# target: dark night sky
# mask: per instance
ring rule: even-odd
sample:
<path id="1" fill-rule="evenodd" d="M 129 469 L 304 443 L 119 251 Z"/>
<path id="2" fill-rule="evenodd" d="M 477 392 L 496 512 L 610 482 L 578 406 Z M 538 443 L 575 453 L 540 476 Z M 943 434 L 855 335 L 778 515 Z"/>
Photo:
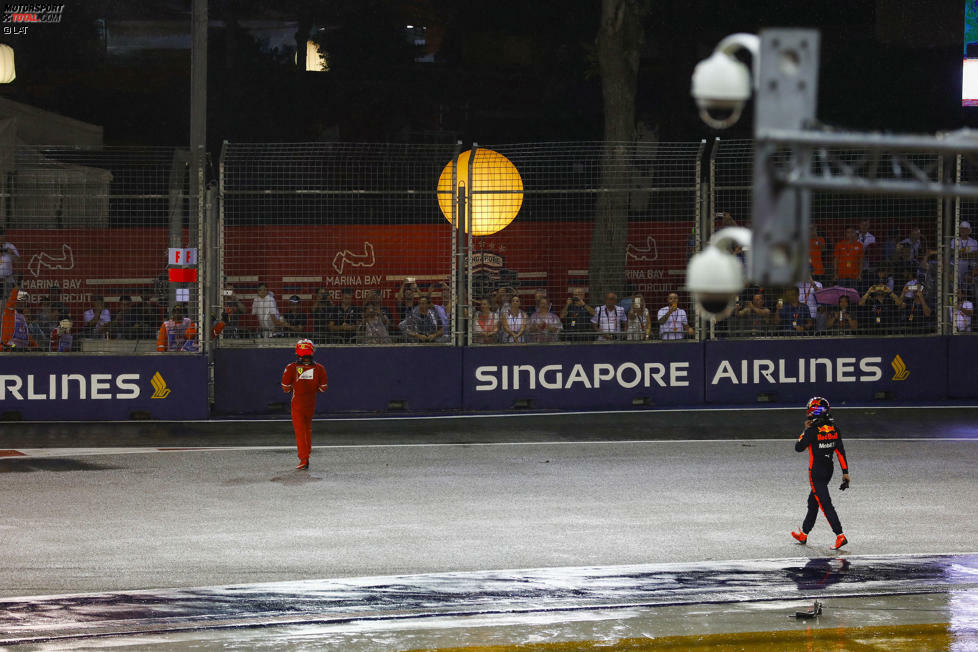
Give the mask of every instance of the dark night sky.
<path id="1" fill-rule="evenodd" d="M 304 14 L 323 27 L 333 71 L 297 74 L 288 54 L 263 53 L 245 32 L 231 33 L 220 27 L 211 28 L 208 141 L 213 152 L 223 139 L 245 141 L 337 139 L 363 141 L 478 140 L 481 144 L 602 138 L 602 103 L 593 51 L 600 1 L 519 0 L 455 2 L 448 0 L 282 0 L 271 13 L 261 2 L 210 0 L 211 20 L 223 20 L 231 7 L 238 20 L 288 21 Z M 662 140 L 692 140 L 715 134 L 698 121 L 689 90 L 691 69 L 726 34 L 769 26 L 815 27 L 822 30 L 819 118 L 826 122 L 854 128 L 922 132 L 978 125 L 978 113 L 959 107 L 964 0 L 939 3 L 886 0 L 800 2 L 653 0 L 640 74 L 637 115 L 644 123 L 656 127 Z M 95 19 L 104 19 L 111 38 L 124 20 L 184 22 L 189 35 L 189 0 L 125 3 L 114 0 L 67 4 L 62 24 L 35 26 L 27 37 L 5 38 L 18 52 L 18 80 L 1 91 L 4 96 L 104 126 L 107 144 L 183 144 L 189 130 L 189 51 L 177 49 L 109 55 L 97 35 Z M 435 63 L 415 63 L 400 29 L 409 22 L 429 25 L 429 40 L 438 44 Z M 745 118 L 727 137 L 749 137 L 751 119 Z"/>

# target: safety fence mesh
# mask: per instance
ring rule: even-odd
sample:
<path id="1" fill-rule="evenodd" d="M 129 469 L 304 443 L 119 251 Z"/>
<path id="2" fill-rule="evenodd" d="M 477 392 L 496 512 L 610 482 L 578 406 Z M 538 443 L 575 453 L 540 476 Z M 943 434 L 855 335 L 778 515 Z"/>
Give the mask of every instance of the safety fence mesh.
<path id="1" fill-rule="evenodd" d="M 731 317 L 717 321 L 699 321 L 684 286 L 687 261 L 717 229 L 727 225 L 751 226 L 753 142 L 716 140 L 712 143 L 606 142 L 464 145 L 317 143 L 226 143 L 216 166 L 179 148 L 102 148 L 19 147 L 0 151 L 0 282 L 12 319 L 5 320 L 4 347 L 18 350 L 120 353 L 205 350 L 210 346 L 283 346 L 303 336 L 330 345 L 440 344 L 451 345 L 635 341 L 668 342 L 730 337 L 849 335 L 899 335 L 970 332 L 978 245 L 971 236 L 970 218 L 978 218 L 978 202 L 886 195 L 812 193 L 811 278 L 795 288 L 747 287 Z M 961 181 L 974 182 L 978 171 L 966 158 L 944 164 L 936 154 L 907 156 L 935 182 L 950 164 Z M 864 165 L 865 152 L 832 152 L 823 165 Z M 7 302 L 15 286 L 24 292 L 21 299 Z"/>
<path id="2" fill-rule="evenodd" d="M 223 261 L 222 318 L 227 325 L 221 337 L 228 344 L 283 337 L 307 337 L 324 344 L 387 344 L 401 342 L 450 342 L 452 298 L 449 282 L 452 276 L 454 229 L 439 209 L 436 192 L 439 176 L 458 151 L 457 146 L 423 145 L 317 143 L 297 144 L 226 144 L 222 157 L 220 181 Z M 415 310 L 419 302 L 431 310 Z"/>
<path id="3" fill-rule="evenodd" d="M 972 320 L 974 305 L 978 299 L 978 242 L 975 238 L 972 224 L 978 224 L 978 201 L 955 200 L 953 214 L 949 216 L 948 228 L 943 231 L 939 240 L 939 251 L 931 265 L 937 267 L 937 260 L 944 261 L 947 328 L 952 334 L 969 334 L 975 332 L 972 328 Z M 956 177 L 961 183 L 978 184 L 978 162 L 970 157 L 957 156 L 956 161 Z"/>
<path id="4" fill-rule="evenodd" d="M 198 184 L 191 184 L 189 153 L 171 148 L 113 148 L 91 149 L 22 146 L 0 152 L 0 249 L 0 277 L 5 305 L 4 347 L 16 350 L 134 353 L 156 351 L 160 327 L 178 303 L 189 321 L 196 323 L 201 315 L 196 280 L 170 283 L 168 248 L 197 248 L 199 238 L 196 201 Z"/>
<path id="5" fill-rule="evenodd" d="M 729 337 L 878 335 L 914 335 L 940 333 L 946 320 L 942 310 L 947 297 L 942 264 L 947 252 L 940 239 L 943 216 L 942 199 L 907 196 L 812 192 L 809 238 L 809 278 L 791 288 L 749 286 L 741 295 L 732 315 L 711 325 L 713 337 Z M 711 232 L 728 225 L 750 226 L 753 174 L 753 141 L 717 141 L 712 151 L 710 169 Z M 871 158 L 866 152 L 834 150 L 818 158 L 818 165 L 850 165 L 856 169 Z M 920 170 L 928 170 L 934 183 L 940 179 L 940 158 L 935 154 L 906 155 Z M 896 171 L 879 170 L 878 178 L 895 177 Z"/>
<path id="6" fill-rule="evenodd" d="M 579 342 L 661 339 L 691 338 L 693 321 L 683 286 L 686 261 L 696 245 L 701 143 L 572 143 L 459 147 L 331 144 L 253 145 L 232 143 L 225 146 L 221 167 L 225 342 L 305 335 L 330 344 Z M 669 293 L 678 293 L 673 310 L 668 309 Z"/>

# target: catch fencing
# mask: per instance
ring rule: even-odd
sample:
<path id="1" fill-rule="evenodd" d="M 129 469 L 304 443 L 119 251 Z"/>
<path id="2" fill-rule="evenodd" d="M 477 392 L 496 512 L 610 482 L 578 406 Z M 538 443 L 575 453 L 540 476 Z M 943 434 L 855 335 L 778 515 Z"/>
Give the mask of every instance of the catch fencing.
<path id="1" fill-rule="evenodd" d="M 945 236 L 952 220 L 942 199 L 907 196 L 812 192 L 808 239 L 810 276 L 795 288 L 747 287 L 730 318 L 711 324 L 712 337 L 829 336 L 867 335 L 871 336 L 936 334 L 951 328 L 949 307 L 956 289 L 947 283 L 952 244 Z M 711 233 L 725 225 L 749 225 L 752 207 L 753 141 L 716 141 L 710 156 L 710 222 L 706 228 Z M 817 153 L 817 164 L 843 170 L 874 164 L 871 153 L 856 151 L 822 150 Z M 906 158 L 933 183 L 942 179 L 943 161 L 937 154 L 907 154 Z M 974 290 L 973 277 L 962 267 L 961 284 L 969 297 Z M 879 178 L 898 176 L 898 169 L 879 171 Z M 960 320 L 958 332 L 970 331 L 970 317 L 967 324 Z"/>
<path id="2" fill-rule="evenodd" d="M 812 193 L 811 280 L 795 288 L 746 288 L 732 317 L 717 321 L 698 320 L 685 286 L 686 263 L 720 226 L 750 223 L 753 153 L 751 140 L 710 142 L 546 143 L 489 146 L 323 143 L 263 144 L 226 143 L 216 164 L 175 148 L 18 148 L 0 152 L 0 224 L 3 228 L 0 273 L 5 298 L 16 283 L 26 296 L 17 305 L 30 336 L 13 350 L 125 353 L 288 345 L 303 336 L 331 346 L 403 345 L 481 346 L 517 344 L 698 341 L 729 338 L 970 334 L 978 248 L 968 224 L 978 218 L 978 203 L 913 197 Z M 911 157 L 920 174 L 937 181 L 950 165 L 959 179 L 973 181 L 978 173 L 970 161 L 918 154 Z M 831 152 L 822 165 L 865 165 L 865 152 Z M 186 313 L 188 332 L 180 315 L 166 327 L 177 305 Z"/>
<path id="3" fill-rule="evenodd" d="M 15 350 L 108 353 L 156 352 L 158 333 L 172 306 L 180 305 L 191 322 L 200 323 L 201 315 L 198 285 L 204 279 L 171 281 L 168 269 L 168 248 L 197 248 L 201 242 L 199 202 L 204 175 L 203 161 L 192 167 L 188 151 L 171 148 L 115 148 L 90 149 L 22 146 L 0 152 L 0 225 L 4 232 L 0 233 L 0 276 L 4 302 L 18 286 L 20 299 L 11 302 L 11 309 L 23 317 L 3 319 L 16 329 L 5 334 L 4 347 Z M 191 169 L 198 171 L 192 181 Z"/>
<path id="4" fill-rule="evenodd" d="M 704 143 L 639 143 L 560 143 L 485 147 L 309 144 L 297 145 L 226 144 L 221 161 L 221 201 L 225 343 L 250 345 L 278 337 L 306 336 L 333 345 L 406 343 L 483 344 L 645 340 L 658 338 L 657 312 L 673 291 L 686 310 L 690 300 L 682 288 L 687 259 L 698 243 L 696 229 L 701 190 L 700 173 Z M 692 319 L 681 321 L 683 337 L 691 337 Z"/>

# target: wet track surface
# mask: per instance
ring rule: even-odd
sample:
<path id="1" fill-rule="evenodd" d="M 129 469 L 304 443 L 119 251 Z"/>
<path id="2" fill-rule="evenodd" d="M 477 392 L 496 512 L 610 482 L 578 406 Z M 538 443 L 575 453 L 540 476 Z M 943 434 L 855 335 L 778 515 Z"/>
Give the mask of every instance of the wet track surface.
<path id="1" fill-rule="evenodd" d="M 415 621 L 412 627 L 423 628 L 425 619 L 545 616 L 556 622 L 574 618 L 573 612 L 609 614 L 615 610 L 658 610 L 669 607 L 703 608 L 708 606 L 776 603 L 783 616 L 794 612 L 789 604 L 819 600 L 833 604 L 873 603 L 886 612 L 889 599 L 901 596 L 938 596 L 941 601 L 954 594 L 971 596 L 946 617 L 956 621 L 959 640 L 978 639 L 978 554 L 910 557 L 846 557 L 729 562 L 472 572 L 388 577 L 372 577 L 169 590 L 42 597 L 0 601 L 0 644 L 63 642 L 135 635 L 196 632 L 195 639 L 223 640 L 233 636 L 233 629 L 268 628 L 267 636 L 275 638 L 277 629 L 319 625 L 355 629 L 383 621 Z M 938 601 L 916 610 L 934 611 Z"/>
<path id="2" fill-rule="evenodd" d="M 312 472 L 295 472 L 287 423 L 80 425 L 73 440 L 70 426 L 3 428 L 0 455 L 0 606 L 0 644 L 43 650 L 113 646 L 176 649 L 330 649 L 355 651 L 413 649 L 541 649 L 520 645 L 553 644 L 551 649 L 580 649 L 586 641 L 613 649 L 642 649 L 648 640 L 677 649 L 792 649 L 802 639 L 810 649 L 978 650 L 978 520 L 973 517 L 978 498 L 978 419 L 974 410 L 953 409 L 930 412 L 862 411 L 839 417 L 853 468 L 853 489 L 833 494 L 851 543 L 838 554 L 827 549 L 831 536 L 821 517 L 808 546 L 797 546 L 787 535 L 805 510 L 804 459 L 791 448 L 798 413 L 551 415 L 502 418 L 315 422 Z M 825 614 L 808 622 L 790 617 L 817 598 L 825 603 Z M 235 446 L 222 451 L 185 446 Z"/>

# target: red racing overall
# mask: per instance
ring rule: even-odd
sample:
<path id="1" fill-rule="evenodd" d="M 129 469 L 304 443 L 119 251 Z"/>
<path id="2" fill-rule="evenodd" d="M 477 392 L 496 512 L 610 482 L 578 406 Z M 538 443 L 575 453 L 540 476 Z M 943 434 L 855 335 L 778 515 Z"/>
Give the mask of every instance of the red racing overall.
<path id="1" fill-rule="evenodd" d="M 324 366 L 313 361 L 311 356 L 306 356 L 286 366 L 281 381 L 283 391 L 292 395 L 291 404 L 291 413 L 296 439 L 297 451 L 301 466 L 308 465 L 311 449 L 312 420 L 315 410 L 317 393 L 327 390 L 327 375 Z"/>

